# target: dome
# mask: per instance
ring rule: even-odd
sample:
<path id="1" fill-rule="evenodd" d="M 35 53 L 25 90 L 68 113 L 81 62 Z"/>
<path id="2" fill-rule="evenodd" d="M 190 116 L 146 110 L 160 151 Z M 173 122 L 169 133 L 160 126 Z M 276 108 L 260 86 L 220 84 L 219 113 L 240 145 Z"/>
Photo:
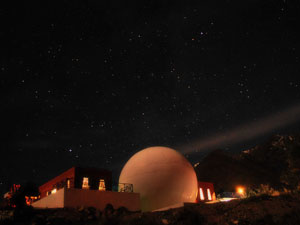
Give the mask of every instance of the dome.
<path id="1" fill-rule="evenodd" d="M 191 164 L 187 161 L 185 157 L 178 152 L 170 148 L 164 147 L 149 147 L 134 154 L 128 161 L 122 169 L 119 179 L 119 183 L 128 183 L 133 184 L 133 191 L 139 193 L 140 193 L 142 211 L 150 211 L 185 202 L 195 202 L 197 195 L 197 178 L 194 169 Z"/>

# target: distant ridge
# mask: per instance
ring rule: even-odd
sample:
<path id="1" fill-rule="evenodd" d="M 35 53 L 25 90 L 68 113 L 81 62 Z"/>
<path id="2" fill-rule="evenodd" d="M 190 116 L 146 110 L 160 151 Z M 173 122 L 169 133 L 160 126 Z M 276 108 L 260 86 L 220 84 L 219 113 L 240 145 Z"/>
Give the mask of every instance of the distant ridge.
<path id="1" fill-rule="evenodd" d="M 250 149 L 242 151 L 238 154 L 232 154 L 232 155 L 221 150 L 216 150 L 210 153 L 198 163 L 196 164 L 195 169 L 199 180 L 214 182 L 216 192 L 233 191 L 237 185 L 244 185 L 250 188 L 257 188 L 262 184 L 266 184 L 277 190 L 281 190 L 285 189 L 292 190 L 297 189 L 300 184 L 300 135 L 274 135 L 265 143 Z"/>

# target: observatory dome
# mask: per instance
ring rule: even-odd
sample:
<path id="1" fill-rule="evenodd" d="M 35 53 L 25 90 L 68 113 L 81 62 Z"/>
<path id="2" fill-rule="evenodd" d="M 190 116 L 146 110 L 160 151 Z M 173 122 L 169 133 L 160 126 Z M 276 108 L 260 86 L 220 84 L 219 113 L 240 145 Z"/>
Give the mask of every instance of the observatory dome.
<path id="1" fill-rule="evenodd" d="M 133 191 L 139 193 L 140 193 L 142 211 L 150 211 L 185 202 L 196 202 L 198 184 L 197 183 L 197 178 L 194 169 L 185 157 L 178 152 L 170 148 L 164 147 L 150 147 L 136 153 L 128 160 L 121 172 L 119 179 L 119 183 L 128 183 L 133 184 Z"/>

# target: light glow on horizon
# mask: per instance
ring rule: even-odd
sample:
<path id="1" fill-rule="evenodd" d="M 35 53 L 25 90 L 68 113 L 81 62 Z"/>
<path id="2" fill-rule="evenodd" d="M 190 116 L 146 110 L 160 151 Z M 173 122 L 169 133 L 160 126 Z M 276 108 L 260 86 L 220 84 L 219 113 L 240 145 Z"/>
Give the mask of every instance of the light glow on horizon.
<path id="1" fill-rule="evenodd" d="M 230 130 L 205 137 L 197 139 L 188 144 L 176 147 L 184 154 L 189 154 L 199 152 L 205 150 L 215 149 L 221 147 L 223 147 L 230 144 L 231 145 L 240 143 L 263 135 L 271 132 L 275 130 L 291 124 L 300 120 L 300 103 L 285 110 L 277 112 L 266 117 L 257 120 L 253 122 L 246 123 Z"/>
<path id="2" fill-rule="evenodd" d="M 239 195 L 244 196 L 245 192 L 245 188 L 242 186 L 237 186 L 236 189 L 236 191 Z"/>

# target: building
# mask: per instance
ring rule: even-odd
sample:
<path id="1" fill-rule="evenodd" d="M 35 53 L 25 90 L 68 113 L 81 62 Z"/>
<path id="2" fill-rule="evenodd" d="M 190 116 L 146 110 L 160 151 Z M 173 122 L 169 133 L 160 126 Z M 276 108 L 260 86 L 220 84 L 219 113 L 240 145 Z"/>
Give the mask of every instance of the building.
<path id="1" fill-rule="evenodd" d="M 129 172 L 135 173 L 130 177 L 134 180 L 122 180 L 122 172 L 119 181 L 119 191 L 112 191 L 112 172 L 104 169 L 89 168 L 73 167 L 47 182 L 39 187 L 40 199 L 32 203 L 32 206 L 36 208 L 59 208 L 94 207 L 102 211 L 108 204 L 112 204 L 114 208 L 125 207 L 131 211 L 144 211 L 165 210 L 169 208 L 181 207 L 185 204 L 193 204 L 201 202 L 207 202 L 216 200 L 213 184 L 208 182 L 201 182 L 197 180 L 193 167 L 188 163 L 186 159 L 173 150 L 163 149 L 164 156 L 166 156 L 166 150 L 169 157 L 153 157 L 152 163 L 145 167 L 134 162 L 132 167 Z M 143 198 L 145 201 L 145 196 L 148 197 L 146 204 L 152 203 L 153 207 L 148 209 L 143 208 Z M 158 166 L 153 163 L 156 160 L 164 160 Z M 153 153 L 159 154 L 163 151 L 158 150 Z M 138 159 L 138 163 L 143 162 L 143 159 Z M 144 158 L 149 161 L 150 157 L 148 156 Z M 149 173 L 150 169 L 153 169 L 153 173 Z M 143 175 L 143 169 L 147 172 Z M 145 189 L 147 192 L 148 196 L 145 195 Z M 149 153 L 153 154 L 152 149 Z M 127 167 L 131 165 L 127 163 Z M 156 171 L 160 171 L 159 175 Z M 178 180 L 182 181 L 178 184 Z"/>
<path id="2" fill-rule="evenodd" d="M 64 187 L 69 188 L 83 189 L 98 190 L 105 190 L 112 191 L 112 172 L 104 169 L 89 168 L 73 167 L 58 176 L 52 179 L 39 187 L 39 191 L 42 198 L 51 194 Z"/>
<path id="3" fill-rule="evenodd" d="M 218 201 L 223 202 L 225 202 L 237 199 L 241 199 L 243 196 L 241 194 L 234 192 L 222 192 L 224 193 L 220 193 L 218 196 Z"/>
<path id="4" fill-rule="evenodd" d="M 175 150 L 167 147 L 159 146 L 155 146 L 146 148 L 134 154 L 125 164 L 121 172 L 119 180 L 120 183 L 129 183 L 133 184 L 134 190 L 140 193 L 141 201 L 141 210 L 144 212 L 165 210 L 169 208 L 175 208 L 184 206 L 184 204 L 193 204 L 205 201 L 206 202 L 215 200 L 214 188 L 212 183 L 198 181 L 197 176 L 193 167 L 187 159 L 182 154 Z"/>
<path id="5" fill-rule="evenodd" d="M 68 207 L 72 208 L 81 207 L 94 207 L 100 210 L 103 210 L 107 204 L 112 204 L 114 208 L 125 207 L 131 211 L 140 211 L 140 197 L 138 193 L 133 193 L 132 185 L 128 184 L 120 184 L 120 191 L 116 192 L 112 191 L 112 172 L 104 169 L 89 168 L 73 167 L 72 168 L 52 179 L 39 187 L 40 195 L 41 196 L 39 200 L 32 203 L 32 206 L 36 208 L 61 208 Z"/>
<path id="6" fill-rule="evenodd" d="M 175 150 L 167 147 L 159 146 L 155 146 L 146 148 L 136 153 L 127 161 L 122 170 L 119 179 L 119 183 L 129 183 L 133 184 L 134 190 L 141 194 L 141 208 L 143 212 L 172 208 L 181 206 L 185 203 L 195 203 L 197 197 L 198 185 L 197 177 L 193 167 L 189 162 L 182 154 Z"/>
<path id="7" fill-rule="evenodd" d="M 198 193 L 196 202 L 203 202 L 212 201 L 216 200 L 216 195 L 215 195 L 213 183 L 205 182 L 198 181 Z"/>

